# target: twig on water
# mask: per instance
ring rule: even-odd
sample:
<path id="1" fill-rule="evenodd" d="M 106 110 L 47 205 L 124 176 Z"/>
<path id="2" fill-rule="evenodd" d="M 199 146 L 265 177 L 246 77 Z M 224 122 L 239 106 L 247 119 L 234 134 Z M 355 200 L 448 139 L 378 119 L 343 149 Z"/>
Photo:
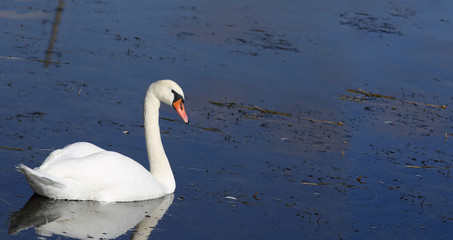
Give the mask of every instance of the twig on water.
<path id="1" fill-rule="evenodd" d="M 24 151 L 24 149 L 12 147 L 2 146 L 0 146 L 0 148 L 5 149 L 19 151 Z"/>

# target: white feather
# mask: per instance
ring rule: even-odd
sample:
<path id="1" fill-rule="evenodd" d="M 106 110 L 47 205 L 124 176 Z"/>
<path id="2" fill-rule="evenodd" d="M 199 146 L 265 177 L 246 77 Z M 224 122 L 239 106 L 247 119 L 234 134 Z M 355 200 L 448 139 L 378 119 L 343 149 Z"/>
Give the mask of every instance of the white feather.
<path id="1" fill-rule="evenodd" d="M 135 201 L 158 198 L 175 191 L 175 183 L 172 171 L 161 142 L 158 120 L 160 101 L 170 104 L 174 96 L 171 89 L 183 96 L 181 88 L 171 80 L 162 80 L 152 84 L 149 88 L 145 100 L 145 134 L 151 171 L 146 170 L 143 166 L 130 158 L 119 153 L 105 150 L 90 143 L 84 142 L 78 142 L 54 151 L 46 158 L 41 166 L 33 169 L 21 164 L 16 168 L 23 173 L 33 190 L 40 195 L 55 199 L 88 200 L 111 202 Z"/>

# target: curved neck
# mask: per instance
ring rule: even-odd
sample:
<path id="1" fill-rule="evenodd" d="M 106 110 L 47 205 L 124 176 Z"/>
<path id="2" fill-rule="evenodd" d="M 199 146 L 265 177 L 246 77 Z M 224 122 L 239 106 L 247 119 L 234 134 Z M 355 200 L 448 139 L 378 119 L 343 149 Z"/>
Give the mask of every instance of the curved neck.
<path id="1" fill-rule="evenodd" d="M 159 114 L 160 100 L 149 89 L 146 95 L 144 103 L 144 124 L 146 144 L 147 148 L 148 156 L 150 167 L 150 171 L 154 178 L 162 184 L 166 189 L 167 193 L 172 193 L 175 189 L 175 182 L 173 174 L 169 163 L 162 144 L 159 125 Z"/>

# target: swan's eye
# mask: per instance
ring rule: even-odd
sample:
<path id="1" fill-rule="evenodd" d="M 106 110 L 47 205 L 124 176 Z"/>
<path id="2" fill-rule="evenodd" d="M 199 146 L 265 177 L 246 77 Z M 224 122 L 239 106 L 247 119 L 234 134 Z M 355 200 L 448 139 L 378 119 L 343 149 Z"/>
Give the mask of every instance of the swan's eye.
<path id="1" fill-rule="evenodd" d="M 173 103 L 181 99 L 181 102 L 184 103 L 184 99 L 180 94 L 179 95 L 176 91 L 172 90 L 171 91 L 174 95 Z"/>

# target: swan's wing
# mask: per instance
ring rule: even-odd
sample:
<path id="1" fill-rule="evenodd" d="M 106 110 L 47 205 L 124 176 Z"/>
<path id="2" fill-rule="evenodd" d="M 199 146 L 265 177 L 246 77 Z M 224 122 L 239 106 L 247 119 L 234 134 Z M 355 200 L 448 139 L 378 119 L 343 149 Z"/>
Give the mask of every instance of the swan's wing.
<path id="1" fill-rule="evenodd" d="M 43 169 L 56 162 L 63 159 L 69 159 L 80 158 L 100 152 L 105 151 L 105 150 L 93 144 L 86 142 L 78 142 L 66 146 L 62 149 L 58 149 L 53 151 L 44 161 L 40 168 Z"/>
<path id="2" fill-rule="evenodd" d="M 115 152 L 107 151 L 102 151 L 80 158 L 74 158 L 60 159 L 44 166 L 33 170 L 41 175 L 62 184 L 62 187 L 51 196 L 45 195 L 52 198 L 67 199 L 90 200 L 109 201 L 107 202 L 118 201 L 143 200 L 161 197 L 166 194 L 165 189 L 142 165 L 124 155 Z M 39 186 L 43 188 L 49 188 L 44 184 Z"/>
<path id="3" fill-rule="evenodd" d="M 40 195 L 44 196 L 53 197 L 53 193 L 54 191 L 65 187 L 66 183 L 60 179 L 56 178 L 52 176 L 40 173 L 28 167 L 23 164 L 21 164 L 16 167 L 25 176 L 27 181 L 35 192 Z"/>
<path id="4" fill-rule="evenodd" d="M 114 182 L 127 177 L 134 179 L 134 178 L 139 177 L 143 174 L 151 175 L 148 170 L 147 170 L 140 164 L 126 156 L 116 152 L 110 151 L 102 151 L 81 157 L 64 158 L 60 158 L 56 161 L 52 162 L 52 164 L 48 164 L 44 167 L 41 166 L 35 169 L 36 171 L 60 178 L 67 179 L 74 179 L 80 182 L 87 182 L 94 183 L 94 181 L 103 182 Z"/>

